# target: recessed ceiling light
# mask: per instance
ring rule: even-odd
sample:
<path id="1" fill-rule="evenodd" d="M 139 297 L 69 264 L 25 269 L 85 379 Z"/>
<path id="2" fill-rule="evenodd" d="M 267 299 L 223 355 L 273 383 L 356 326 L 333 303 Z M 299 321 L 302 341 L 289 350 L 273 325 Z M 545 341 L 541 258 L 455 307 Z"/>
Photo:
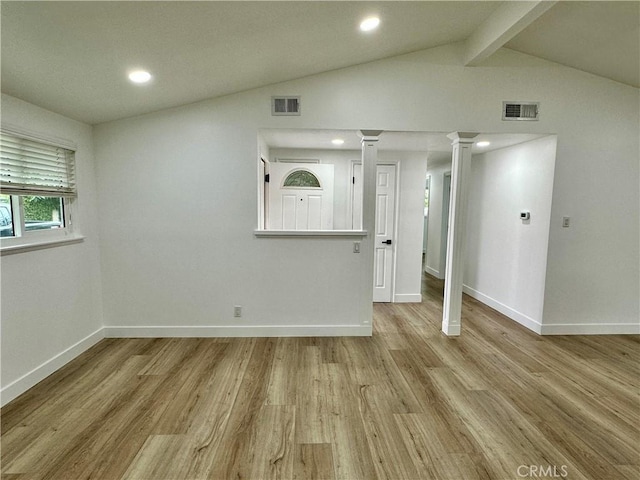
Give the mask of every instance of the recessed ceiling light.
<path id="1" fill-rule="evenodd" d="M 342 145 L 344 144 L 344 140 L 342 139 L 336 138 L 331 141 L 332 144 L 337 145 Z"/>
<path id="2" fill-rule="evenodd" d="M 488 141 L 481 141 L 476 143 L 476 145 L 479 147 L 486 147 L 490 145 L 490 142 Z"/>
<path id="3" fill-rule="evenodd" d="M 129 73 L 128 77 L 132 82 L 140 84 L 149 82 L 151 78 L 151 74 L 149 72 L 141 70 L 137 70 L 130 73 Z"/>
<path id="4" fill-rule="evenodd" d="M 361 30 L 367 32 L 365 31 L 370 31 L 376 29 L 380 23 L 380 19 L 377 17 L 369 17 L 367 18 L 361 22 L 360 27 Z"/>

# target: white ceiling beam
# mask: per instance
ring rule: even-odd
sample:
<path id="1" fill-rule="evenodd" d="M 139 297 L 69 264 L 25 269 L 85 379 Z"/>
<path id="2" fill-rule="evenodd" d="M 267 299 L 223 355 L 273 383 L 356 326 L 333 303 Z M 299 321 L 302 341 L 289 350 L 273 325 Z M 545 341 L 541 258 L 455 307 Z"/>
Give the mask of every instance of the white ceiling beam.
<path id="1" fill-rule="evenodd" d="M 476 66 L 495 52 L 528 26 L 554 5 L 557 1 L 517 1 L 511 0 L 505 2 L 489 17 L 478 27 L 466 41 L 464 66 Z"/>

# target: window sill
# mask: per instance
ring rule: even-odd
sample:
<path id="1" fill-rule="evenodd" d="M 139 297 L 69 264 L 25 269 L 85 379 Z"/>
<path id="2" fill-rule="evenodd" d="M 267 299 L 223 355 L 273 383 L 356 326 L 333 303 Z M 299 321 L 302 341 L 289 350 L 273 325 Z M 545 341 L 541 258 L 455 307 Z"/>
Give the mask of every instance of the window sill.
<path id="1" fill-rule="evenodd" d="M 0 253 L 2 256 L 12 254 L 22 253 L 37 250 L 79 243 L 83 242 L 85 237 L 80 235 L 74 235 L 63 238 L 29 241 L 22 243 L 16 243 L 9 245 L 3 245 L 0 249 Z"/>
<path id="2" fill-rule="evenodd" d="M 307 238 L 330 237 L 364 237 L 368 235 L 367 231 L 363 230 L 255 230 L 253 234 L 257 237 L 284 237 Z"/>

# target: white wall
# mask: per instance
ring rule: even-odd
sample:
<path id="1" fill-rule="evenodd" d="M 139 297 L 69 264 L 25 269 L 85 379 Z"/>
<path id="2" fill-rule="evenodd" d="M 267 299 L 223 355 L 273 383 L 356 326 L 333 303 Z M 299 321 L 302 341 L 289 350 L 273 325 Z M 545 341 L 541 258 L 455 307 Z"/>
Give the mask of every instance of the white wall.
<path id="1" fill-rule="evenodd" d="M 543 321 L 559 330 L 569 328 L 574 332 L 613 331 L 637 331 L 639 315 L 639 152 L 638 89 L 504 49 L 480 67 L 463 67 L 460 63 L 461 45 L 452 45 L 344 69 L 167 111 L 97 126 L 95 136 L 99 194 L 102 204 L 116 198 L 129 208 L 102 209 L 101 236 L 105 323 L 111 326 L 252 326 L 281 326 L 293 334 L 296 326 L 323 325 L 337 333 L 339 325 L 362 326 L 371 315 L 370 299 L 360 286 L 371 281 L 366 271 L 370 245 L 366 241 L 364 255 L 352 254 L 352 239 L 256 239 L 252 230 L 257 227 L 256 136 L 260 128 L 380 129 L 403 131 L 452 131 L 556 133 L 558 138 Z M 501 115 L 502 100 L 540 100 L 542 116 L 539 122 L 502 122 Z M 304 114 L 298 117 L 270 117 L 271 95 L 301 94 Z M 231 317 L 233 304 L 243 304 L 246 314 L 240 322 Z M 561 229 L 561 216 L 572 215 L 572 229 Z"/>
<path id="2" fill-rule="evenodd" d="M 535 331 L 541 332 L 548 242 L 551 213 L 551 200 L 556 150 L 556 137 L 551 136 L 478 155 L 474 155 L 471 162 L 471 183 L 467 227 L 467 246 L 464 276 L 464 291 Z M 519 213 L 523 211 L 530 211 L 530 221 L 522 221 Z"/>
<path id="3" fill-rule="evenodd" d="M 96 128 L 96 156 L 101 159 L 98 171 L 100 201 L 118 198 L 119 205 L 132 205 L 130 209 L 105 209 L 101 211 L 103 243 L 102 254 L 106 334 L 142 335 L 225 335 L 365 334 L 370 331 L 371 305 L 368 313 L 362 307 L 361 276 L 366 254 L 353 254 L 352 238 L 257 238 L 254 234 L 257 224 L 256 140 L 257 128 L 241 126 L 232 119 L 237 106 L 226 99 L 100 126 Z M 243 318 L 233 318 L 233 305 L 243 306 Z"/>
<path id="4" fill-rule="evenodd" d="M 82 243 L 2 256 L 1 263 L 2 308 L 1 329 L 1 353 L 2 405 L 6 403 L 57 369 L 102 337 L 102 315 L 98 241 L 98 224 L 92 136 L 92 128 L 6 95 L 2 95 L 2 123 L 44 136 L 64 139 L 77 144 L 76 159 L 78 195 L 74 225 L 86 238 Z"/>
<path id="5" fill-rule="evenodd" d="M 451 171 L 451 161 L 449 158 L 449 162 L 439 163 L 432 167 L 428 165 L 427 174 L 431 176 L 429 217 L 428 222 L 428 236 L 427 251 L 425 257 L 425 271 L 439 279 L 444 279 L 445 271 L 445 266 L 442 261 L 442 232 L 443 220 L 442 215 L 444 190 L 443 185 L 444 174 Z M 437 156 L 442 157 L 441 152 Z M 430 154 L 429 159 L 434 155 Z M 452 154 L 448 154 L 450 159 Z"/>
<path id="6" fill-rule="evenodd" d="M 577 127 L 565 136 L 559 136 L 552 206 L 552 221 L 546 280 L 543 334 L 563 334 L 579 332 L 600 333 L 640 333 L 639 295 L 639 205 L 638 92 L 637 88 L 628 103 L 620 112 L 614 112 L 617 102 L 604 102 L 590 107 L 589 114 L 598 118 L 602 125 L 601 132 L 589 127 L 580 132 Z M 563 215 L 571 218 L 571 228 L 561 228 Z M 632 112 L 623 126 L 619 122 L 628 110 L 635 111 L 635 117 Z M 564 158 L 571 158 L 574 162 L 565 162 Z M 587 115 L 583 110 L 575 115 Z"/>

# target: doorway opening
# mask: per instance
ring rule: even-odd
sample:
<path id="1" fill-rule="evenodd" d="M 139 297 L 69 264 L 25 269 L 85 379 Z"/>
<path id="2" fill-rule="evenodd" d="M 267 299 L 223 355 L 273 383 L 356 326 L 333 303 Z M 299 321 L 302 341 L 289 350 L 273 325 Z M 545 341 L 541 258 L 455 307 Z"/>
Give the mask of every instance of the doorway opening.
<path id="1" fill-rule="evenodd" d="M 480 134 L 471 148 L 465 221 L 456 227 L 465 244 L 462 283 L 462 292 L 491 307 L 534 331 L 539 331 L 542 323 L 546 261 L 551 215 L 551 201 L 557 139 L 555 135 L 525 134 Z M 430 177 L 430 195 L 426 251 L 423 272 L 446 282 L 447 248 L 449 237 L 452 182 L 451 152 L 443 152 L 440 157 L 431 151 L 427 173 Z M 484 148 L 478 145 L 482 141 L 490 144 L 491 148 Z M 537 223 L 532 222 L 534 209 Z"/>

